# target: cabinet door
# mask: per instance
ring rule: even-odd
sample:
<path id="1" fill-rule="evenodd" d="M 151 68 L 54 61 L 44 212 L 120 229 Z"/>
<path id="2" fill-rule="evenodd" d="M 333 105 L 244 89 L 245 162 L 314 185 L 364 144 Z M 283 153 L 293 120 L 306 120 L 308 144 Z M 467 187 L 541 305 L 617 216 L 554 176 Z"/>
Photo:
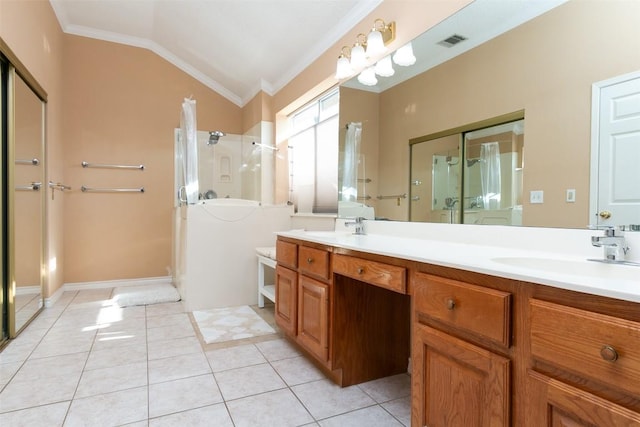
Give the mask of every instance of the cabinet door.
<path id="1" fill-rule="evenodd" d="M 276 269 L 276 284 L 275 319 L 278 326 L 291 336 L 296 336 L 297 302 L 297 272 L 285 268 L 278 265 Z"/>
<path id="2" fill-rule="evenodd" d="M 328 341 L 329 329 L 328 314 L 329 306 L 328 302 L 329 294 L 329 286 L 326 284 L 302 275 L 299 280 L 298 301 L 298 341 L 321 361 L 324 362 L 328 361 Z"/>
<path id="3" fill-rule="evenodd" d="M 530 403 L 534 408 L 531 416 L 527 417 L 527 425 L 539 427 L 590 427 L 595 426 L 640 427 L 640 414 L 629 410 L 599 397 L 554 379 L 549 378 L 536 372 L 530 371 L 529 375 L 536 398 L 531 398 Z"/>
<path id="4" fill-rule="evenodd" d="M 412 426 L 447 427 L 463 427 L 508 426 L 510 418 L 510 360 L 439 331 L 414 322 L 412 361 Z"/>

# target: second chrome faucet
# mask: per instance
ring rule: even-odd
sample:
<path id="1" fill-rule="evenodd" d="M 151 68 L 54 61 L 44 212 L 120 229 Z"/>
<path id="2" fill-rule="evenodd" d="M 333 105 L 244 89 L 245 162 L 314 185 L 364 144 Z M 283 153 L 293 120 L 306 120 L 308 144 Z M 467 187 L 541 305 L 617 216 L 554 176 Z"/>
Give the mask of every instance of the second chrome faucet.
<path id="1" fill-rule="evenodd" d="M 343 224 L 346 226 L 354 226 L 355 228 L 354 233 L 352 234 L 361 235 L 365 235 L 364 219 L 366 218 L 362 217 L 357 217 L 352 221 L 348 221 Z"/>

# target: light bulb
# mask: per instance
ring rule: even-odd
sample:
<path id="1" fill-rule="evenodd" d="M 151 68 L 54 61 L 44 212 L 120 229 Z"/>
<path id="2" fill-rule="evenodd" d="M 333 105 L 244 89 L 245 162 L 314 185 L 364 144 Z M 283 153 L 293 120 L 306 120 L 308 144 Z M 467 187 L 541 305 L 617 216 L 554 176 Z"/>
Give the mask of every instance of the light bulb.
<path id="1" fill-rule="evenodd" d="M 391 58 L 389 54 L 376 63 L 375 68 L 375 74 L 379 75 L 383 77 L 389 77 L 394 75 L 395 71 L 393 68 Z"/>
<path id="2" fill-rule="evenodd" d="M 351 50 L 351 60 L 350 64 L 352 69 L 356 70 L 361 68 L 366 65 L 366 57 L 365 50 L 360 43 L 356 42 L 353 46 Z"/>
<path id="3" fill-rule="evenodd" d="M 377 79 L 375 75 L 375 72 L 374 67 L 369 67 L 362 70 L 362 71 L 358 76 L 358 81 L 362 84 L 366 86 L 373 86 L 377 84 Z"/>
<path id="4" fill-rule="evenodd" d="M 397 50 L 393 56 L 393 60 L 397 65 L 404 66 L 408 66 L 412 65 L 416 62 L 416 58 L 414 55 L 411 42 L 410 42 L 405 45 L 401 47 Z"/>
<path id="5" fill-rule="evenodd" d="M 344 55 L 340 55 L 337 62 L 335 78 L 339 80 L 349 77 L 353 72 L 348 58 Z"/>
<path id="6" fill-rule="evenodd" d="M 374 57 L 380 54 L 385 52 L 386 50 L 381 32 L 373 28 L 367 37 L 367 45 L 366 54 L 370 57 Z"/>

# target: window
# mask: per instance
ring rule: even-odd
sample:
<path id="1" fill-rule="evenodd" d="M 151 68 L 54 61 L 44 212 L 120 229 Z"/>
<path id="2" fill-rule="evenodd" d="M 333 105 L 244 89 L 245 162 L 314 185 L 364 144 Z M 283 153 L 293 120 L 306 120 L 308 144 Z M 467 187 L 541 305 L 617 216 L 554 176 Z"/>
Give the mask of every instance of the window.
<path id="1" fill-rule="evenodd" d="M 290 195 L 290 200 L 296 207 L 297 212 L 316 213 L 337 213 L 338 177 L 338 128 L 339 94 L 338 88 L 333 90 L 308 104 L 290 116 L 292 135 L 289 141 L 290 183 L 289 187 Z"/>

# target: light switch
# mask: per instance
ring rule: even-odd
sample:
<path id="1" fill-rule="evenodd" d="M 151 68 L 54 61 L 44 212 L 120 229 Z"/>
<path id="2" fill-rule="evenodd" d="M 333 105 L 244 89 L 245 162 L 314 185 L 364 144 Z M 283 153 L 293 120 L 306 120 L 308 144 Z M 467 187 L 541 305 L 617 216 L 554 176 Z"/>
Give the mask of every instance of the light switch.
<path id="1" fill-rule="evenodd" d="M 542 204 L 543 202 L 543 191 L 541 190 L 537 190 L 533 191 L 530 191 L 530 203 L 533 204 Z"/>
<path id="2" fill-rule="evenodd" d="M 567 189 L 566 192 L 566 202 L 570 203 L 574 203 L 576 200 L 576 190 L 574 189 Z"/>

